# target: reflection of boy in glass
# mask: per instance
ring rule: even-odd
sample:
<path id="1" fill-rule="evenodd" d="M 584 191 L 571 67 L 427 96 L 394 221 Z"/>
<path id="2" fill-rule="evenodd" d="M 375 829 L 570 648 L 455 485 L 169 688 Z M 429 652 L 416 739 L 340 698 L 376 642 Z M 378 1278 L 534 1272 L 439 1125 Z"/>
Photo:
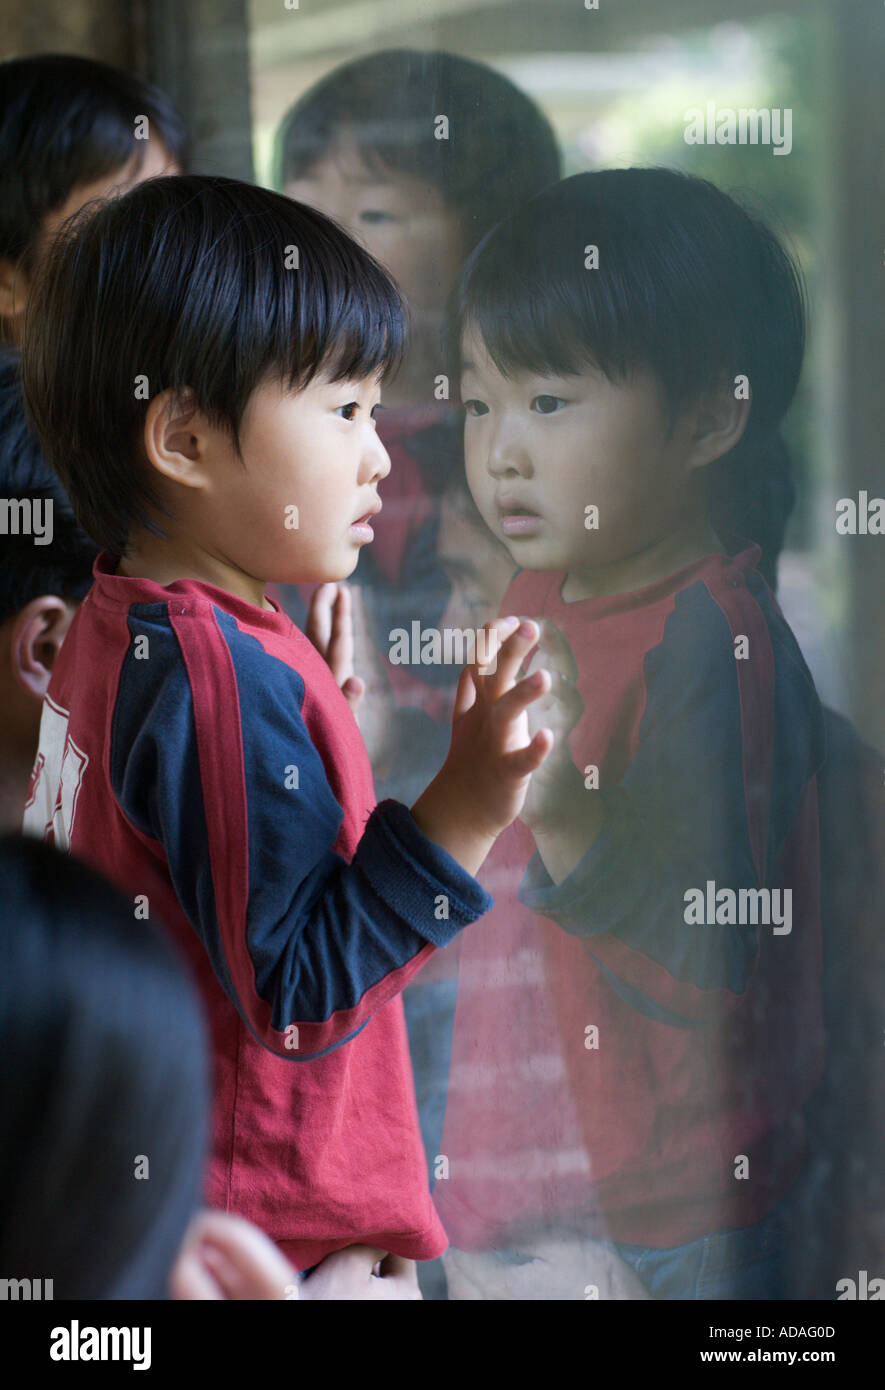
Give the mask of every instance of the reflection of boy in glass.
<path id="1" fill-rule="evenodd" d="M 521 568 L 501 604 L 547 623 L 546 651 L 565 677 L 535 716 L 558 733 L 557 746 L 533 782 L 520 818 L 488 863 L 511 871 L 481 941 L 463 943 L 452 1078 L 443 1144 L 453 1178 L 436 1189 L 450 1238 L 466 1250 L 501 1249 L 536 1266 L 539 1289 L 575 1264 L 543 1243 L 560 1232 L 606 1237 L 656 1298 L 783 1297 L 784 1220 L 778 1205 L 801 1171 L 806 1149 L 801 1107 L 821 1075 L 822 1053 L 816 775 L 823 755 L 821 709 L 802 655 L 757 567 L 760 548 L 735 529 L 730 499 L 776 466 L 772 439 L 796 387 L 804 343 L 803 301 L 796 270 L 772 234 L 712 185 L 663 170 L 622 170 L 577 176 L 542 194 L 495 229 L 466 266 L 457 304 L 467 477 L 479 510 Z M 792 901 L 790 919 L 760 915 L 759 894 Z M 699 921 L 685 906 L 713 888 L 716 914 Z M 728 893 L 755 902 L 751 916 L 728 914 Z"/>
<path id="2" fill-rule="evenodd" d="M 439 347 L 444 305 L 464 259 L 491 225 L 559 177 L 559 156 L 551 126 L 537 107 L 505 77 L 486 65 L 448 53 L 397 49 L 362 57 L 338 67 L 303 94 L 284 117 L 276 137 L 275 186 L 333 217 L 391 272 L 406 297 L 409 310 L 409 341 L 404 365 L 386 392 L 377 428 L 393 465 L 381 491 L 383 510 L 375 522 L 375 542 L 362 553 L 357 580 L 366 599 L 381 650 L 387 651 L 387 633 L 418 618 L 426 626 L 440 627 L 449 598 L 449 583 L 438 559 L 438 497 L 447 473 L 461 469 L 460 417 L 438 380 L 444 370 Z M 447 717 L 458 669 L 450 666 L 392 667 L 384 663 L 401 712 L 388 738 L 366 736 L 380 790 L 398 795 L 398 780 L 419 764 L 421 774 L 440 765 L 448 745 Z M 290 613 L 299 622 L 306 594 L 285 594 Z"/>

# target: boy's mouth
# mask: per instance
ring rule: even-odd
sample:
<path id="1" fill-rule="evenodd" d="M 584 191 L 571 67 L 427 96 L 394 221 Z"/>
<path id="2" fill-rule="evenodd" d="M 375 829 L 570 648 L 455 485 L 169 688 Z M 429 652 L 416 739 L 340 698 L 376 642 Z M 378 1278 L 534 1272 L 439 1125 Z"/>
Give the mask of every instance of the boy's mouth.
<path id="1" fill-rule="evenodd" d="M 542 524 L 543 520 L 541 516 L 513 498 L 504 495 L 495 500 L 501 519 L 500 523 L 503 534 L 508 537 L 518 538 L 536 535 Z"/>
<path id="2" fill-rule="evenodd" d="M 370 524 L 371 519 L 381 510 L 382 505 L 379 500 L 377 504 L 350 525 L 350 533 L 355 540 L 370 541 L 374 539 L 374 533 Z"/>

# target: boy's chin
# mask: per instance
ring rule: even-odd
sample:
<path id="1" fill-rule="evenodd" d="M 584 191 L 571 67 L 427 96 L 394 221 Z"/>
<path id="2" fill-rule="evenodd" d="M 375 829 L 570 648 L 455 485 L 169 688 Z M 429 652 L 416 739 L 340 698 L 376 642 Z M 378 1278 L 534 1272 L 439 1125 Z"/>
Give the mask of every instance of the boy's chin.
<path id="1" fill-rule="evenodd" d="M 527 540 L 514 545 L 508 545 L 507 548 L 514 565 L 524 570 L 533 571 L 555 572 L 569 570 L 569 560 L 560 553 L 555 553 L 550 546 Z"/>
<path id="2" fill-rule="evenodd" d="M 331 567 L 326 566 L 309 570 L 299 570 L 276 580 L 277 583 L 288 585 L 319 585 L 327 583 L 336 583 L 347 580 L 353 573 L 357 566 L 359 557 L 355 556 L 352 564 L 343 563 L 339 566 Z"/>

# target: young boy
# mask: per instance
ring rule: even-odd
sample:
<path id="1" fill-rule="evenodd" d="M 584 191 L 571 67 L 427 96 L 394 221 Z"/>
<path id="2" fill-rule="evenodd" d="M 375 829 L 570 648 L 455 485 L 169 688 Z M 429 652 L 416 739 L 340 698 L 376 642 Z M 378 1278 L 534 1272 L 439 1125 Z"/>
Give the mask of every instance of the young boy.
<path id="1" fill-rule="evenodd" d="M 100 546 L 93 587 L 73 623 L 48 692 L 25 826 L 91 861 L 133 894 L 133 924 L 155 912 L 170 925 L 201 983 L 213 1035 L 216 1095 L 208 1201 L 256 1220 L 301 1269 L 354 1242 L 415 1259 L 438 1256 L 447 1242 L 427 1192 L 399 992 L 426 960 L 492 904 L 473 877 L 499 833 L 520 809 L 530 775 L 553 743 L 547 731 L 528 742 L 526 707 L 550 686 L 547 674 L 513 680 L 538 631 L 533 624 L 498 622 L 490 636 L 493 671 L 473 665 L 462 673 L 449 758 L 411 810 L 393 801 L 375 807 L 368 760 L 349 706 L 324 658 L 264 594 L 267 582 L 341 581 L 355 567 L 390 464 L 373 428 L 381 381 L 395 366 L 402 343 L 401 303 L 382 267 L 324 216 L 270 192 L 228 179 L 153 179 L 84 218 L 54 247 L 36 292 L 24 347 L 24 386 L 48 459 L 62 476 L 82 524 Z M 337 625 L 328 644 L 329 661 L 341 668 L 346 635 Z"/>
<path id="2" fill-rule="evenodd" d="M 739 477 L 747 488 L 796 388 L 803 350 L 803 305 L 797 272 L 772 234 L 711 185 L 661 169 L 578 175 L 544 193 L 492 232 L 465 269 L 454 314 L 460 361 L 468 481 L 479 509 L 521 568 L 501 603 L 544 622 L 544 648 L 559 677 L 537 713 L 557 732 L 556 746 L 483 874 L 512 875 L 481 939 L 464 938 L 444 1150 L 452 1177 L 435 1192 L 454 1245 L 477 1253 L 472 1277 L 490 1289 L 505 1261 L 534 1267 L 536 1296 L 581 1298 L 594 1279 L 594 1247 L 627 1261 L 654 1298 L 782 1297 L 784 1226 L 780 1204 L 802 1167 L 806 1141 L 801 1108 L 821 1073 L 822 1057 L 816 774 L 822 759 L 822 716 L 809 671 L 768 587 L 755 569 L 760 548 L 744 540 L 728 555 L 711 521 Z M 470 1255 L 456 1259 L 458 1275 L 471 1279 Z"/>
<path id="3" fill-rule="evenodd" d="M 163 91 L 103 63 L 75 55 L 43 54 L 0 63 L 0 183 L 4 192 L 0 210 L 0 335 L 18 343 L 29 290 L 52 238 L 64 220 L 89 201 L 129 187 L 149 177 L 179 172 L 186 160 L 186 134 L 181 118 Z"/>

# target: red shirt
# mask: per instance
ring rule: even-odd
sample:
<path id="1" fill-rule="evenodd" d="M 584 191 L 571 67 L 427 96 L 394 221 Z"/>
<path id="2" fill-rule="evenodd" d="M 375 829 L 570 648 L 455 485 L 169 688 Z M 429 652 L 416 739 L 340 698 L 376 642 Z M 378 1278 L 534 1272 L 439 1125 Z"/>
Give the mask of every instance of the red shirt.
<path id="1" fill-rule="evenodd" d="M 399 993 L 430 956 L 491 905 L 491 899 L 451 857 L 424 837 L 402 804 L 376 803 L 368 757 L 351 711 L 321 655 L 280 610 L 266 611 L 209 584 L 184 579 L 167 586 L 115 574 L 104 554 L 95 562 L 95 583 L 74 619 L 49 685 L 24 827 L 89 861 L 166 923 L 193 969 L 207 1012 L 214 1047 L 215 1109 L 207 1201 L 256 1221 L 303 1269 L 351 1242 L 366 1243 L 412 1258 L 434 1258 L 448 1241 L 430 1200 Z"/>
<path id="2" fill-rule="evenodd" d="M 639 1245 L 667 1247 L 762 1218 L 796 1177 L 803 1161 L 805 1137 L 801 1106 L 822 1073 L 822 1050 L 816 772 L 823 758 L 822 716 L 810 674 L 770 591 L 753 567 L 760 551 L 755 547 L 732 559 L 714 554 L 633 593 L 566 603 L 559 592 L 565 575 L 519 572 L 500 610 L 551 619 L 572 646 L 584 711 L 569 736 L 577 769 L 597 767 L 604 828 L 571 874 L 557 886 L 549 879 L 528 830 L 518 822 L 500 837 L 480 875 L 497 900 L 484 928 L 461 942 L 459 991 L 443 1147 L 450 1177 L 437 1183 L 434 1195 L 453 1244 L 468 1249 L 530 1241 L 532 1232 L 559 1227 Z M 753 920 L 689 922 L 686 895 L 700 889 L 706 906 L 709 885 L 775 908 L 791 893 L 791 931 Z"/>

